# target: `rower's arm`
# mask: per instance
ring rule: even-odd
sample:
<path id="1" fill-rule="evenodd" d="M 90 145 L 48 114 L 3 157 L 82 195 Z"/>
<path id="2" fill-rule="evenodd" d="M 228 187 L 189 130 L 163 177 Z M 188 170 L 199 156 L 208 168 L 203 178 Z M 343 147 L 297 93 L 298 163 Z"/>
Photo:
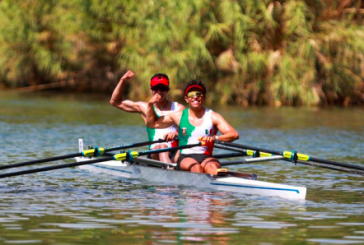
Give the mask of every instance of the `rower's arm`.
<path id="1" fill-rule="evenodd" d="M 111 97 L 110 102 L 111 105 L 117 108 L 127 112 L 133 112 L 142 113 L 143 111 L 143 103 L 145 104 L 145 102 L 135 102 L 130 100 L 123 99 L 122 97 L 124 89 L 125 82 L 126 82 L 134 76 L 134 74 L 132 71 L 128 70 L 122 77 L 117 85 L 114 90 Z"/>
<path id="2" fill-rule="evenodd" d="M 221 141 L 226 141 L 231 142 L 235 140 L 239 139 L 239 134 L 223 117 L 219 114 L 215 112 L 213 112 L 212 117 L 213 123 L 222 134 L 218 136 L 218 140 Z"/>
<path id="3" fill-rule="evenodd" d="M 146 123 L 148 127 L 153 128 L 165 128 L 170 126 L 176 123 L 177 125 L 176 120 L 178 116 L 177 114 L 181 114 L 181 111 L 179 111 L 158 117 L 157 116 L 155 111 L 153 107 L 154 104 L 160 100 L 160 95 L 156 93 L 150 100 L 148 103 L 147 107 L 146 116 Z"/>

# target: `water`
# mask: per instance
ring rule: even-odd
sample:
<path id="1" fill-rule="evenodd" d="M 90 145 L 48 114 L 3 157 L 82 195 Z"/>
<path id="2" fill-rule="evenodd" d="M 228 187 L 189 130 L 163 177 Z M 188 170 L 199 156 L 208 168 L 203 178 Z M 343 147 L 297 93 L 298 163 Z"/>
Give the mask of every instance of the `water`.
<path id="1" fill-rule="evenodd" d="M 105 174 L 98 174 L 75 168 L 65 169 L 15 177 L 0 180 L 0 244 L 257 244 L 261 245 L 280 244 L 364 244 L 364 176 L 284 162 L 268 162 L 230 167 L 235 170 L 258 173 L 259 180 L 308 186 L 307 201 L 290 201 L 278 198 L 251 196 L 234 193 L 207 192 L 193 188 L 170 186 L 158 186 L 143 182 L 125 180 Z M 86 144 L 108 147 L 146 140 L 146 132 L 138 115 L 124 113 L 108 105 L 108 98 L 86 95 L 26 94 L 0 93 L 0 165 L 78 152 L 78 138 L 83 138 Z M 295 150 L 318 157 L 348 163 L 364 165 L 363 153 L 364 147 L 364 110 L 360 108 L 252 108 L 246 109 L 226 107 L 216 108 L 240 133 L 240 143 L 276 150 Z M 55 162 L 59 164 L 74 161 L 70 160 Z M 1 170 L 2 174 L 13 170 Z M 220 150 L 215 153 L 225 152 Z"/>

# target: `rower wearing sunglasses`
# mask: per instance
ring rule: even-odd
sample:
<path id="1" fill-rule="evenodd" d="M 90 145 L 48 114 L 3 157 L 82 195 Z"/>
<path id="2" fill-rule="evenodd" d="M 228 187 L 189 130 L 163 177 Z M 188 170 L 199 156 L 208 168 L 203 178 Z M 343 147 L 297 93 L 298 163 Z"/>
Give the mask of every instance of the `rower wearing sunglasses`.
<path id="1" fill-rule="evenodd" d="M 219 114 L 211 110 L 204 107 L 206 92 L 206 87 L 201 81 L 193 80 L 186 84 L 184 91 L 184 98 L 189 107 L 181 111 L 158 117 L 152 106 L 158 103 L 163 99 L 159 94 L 154 94 L 148 103 L 147 118 L 147 125 L 152 128 L 162 128 L 177 124 L 179 129 L 179 146 L 186 145 L 195 144 L 201 141 L 206 143 L 202 146 L 193 147 L 181 150 L 177 163 L 177 169 L 194 172 L 203 173 L 216 174 L 220 164 L 218 160 L 212 157 L 213 144 L 214 140 L 225 141 L 233 141 L 239 138 L 238 132 Z M 222 134 L 218 136 L 216 135 L 219 130 Z"/>
<path id="2" fill-rule="evenodd" d="M 150 88 L 153 95 L 157 94 L 160 99 L 157 103 L 154 104 L 153 109 L 158 117 L 177 111 L 182 111 L 185 107 L 181 104 L 168 100 L 167 95 L 170 89 L 169 86 L 169 79 L 167 75 L 162 73 L 157 73 L 150 79 Z M 110 104 L 126 112 L 139 113 L 146 125 L 146 121 L 147 104 L 146 102 L 123 99 L 124 86 L 127 81 L 134 77 L 134 73 L 132 71 L 128 70 L 122 77 L 113 92 L 110 100 Z M 178 134 L 176 125 L 171 124 L 166 127 L 157 129 L 146 127 L 149 141 L 155 141 L 159 139 L 165 139 L 169 142 L 154 144 L 150 145 L 150 149 L 159 149 L 177 146 L 179 144 L 174 139 Z M 177 161 L 178 156 L 177 152 L 164 152 L 157 154 L 153 154 L 149 157 L 153 159 L 169 163 Z"/>

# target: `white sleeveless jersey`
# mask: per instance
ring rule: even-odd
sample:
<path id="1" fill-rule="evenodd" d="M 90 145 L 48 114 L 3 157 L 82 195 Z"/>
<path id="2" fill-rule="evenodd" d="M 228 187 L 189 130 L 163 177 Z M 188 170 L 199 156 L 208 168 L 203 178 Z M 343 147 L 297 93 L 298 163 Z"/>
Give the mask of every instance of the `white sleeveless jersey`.
<path id="1" fill-rule="evenodd" d="M 214 127 L 212 121 L 212 110 L 208 109 L 205 109 L 205 113 L 203 117 L 203 123 L 199 126 L 195 126 L 191 125 L 188 118 L 188 113 L 189 111 L 188 108 L 183 111 L 180 122 L 179 127 L 179 146 L 186 145 L 195 144 L 200 142 L 198 139 L 204 136 L 211 136 L 216 135 L 217 131 Z M 198 147 L 187 148 L 180 151 L 183 154 L 203 154 L 211 156 L 212 154 L 213 146 L 208 147 L 206 146 L 196 146 Z"/>
<path id="2" fill-rule="evenodd" d="M 178 132 L 178 128 L 177 125 L 172 125 L 172 126 L 165 128 L 156 129 L 146 126 L 147 131 L 148 135 L 148 140 L 151 141 L 155 141 L 160 139 L 164 139 L 164 135 L 170 132 Z M 166 111 L 160 111 L 160 115 L 156 113 L 158 117 L 169 114 L 173 112 L 177 111 L 178 106 L 178 102 L 172 102 L 171 109 L 172 110 Z M 169 148 L 170 147 L 174 147 L 178 145 L 178 142 L 174 140 L 175 141 L 171 141 L 162 143 L 157 143 L 150 145 L 149 149 L 151 149 L 158 145 L 163 144 L 167 144 Z"/>

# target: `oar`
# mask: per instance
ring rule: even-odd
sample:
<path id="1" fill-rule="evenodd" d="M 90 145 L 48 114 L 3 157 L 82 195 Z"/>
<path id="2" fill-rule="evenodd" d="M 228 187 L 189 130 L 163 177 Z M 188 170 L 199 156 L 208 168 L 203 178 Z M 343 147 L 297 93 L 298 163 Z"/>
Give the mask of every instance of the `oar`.
<path id="1" fill-rule="evenodd" d="M 219 141 L 215 141 L 215 144 L 225 145 L 227 146 L 239 148 L 249 149 L 263 153 L 261 152 L 269 153 L 282 156 L 286 159 L 296 162 L 300 161 L 307 162 L 311 161 L 312 162 L 322 163 L 328 165 L 332 165 L 341 167 L 351 169 L 361 170 L 364 171 L 364 166 L 360 166 L 352 164 L 343 163 L 330 160 L 321 159 L 310 156 L 305 154 L 299 153 L 292 151 L 278 151 L 266 149 L 261 148 L 257 147 L 234 143 L 228 142 Z"/>
<path id="2" fill-rule="evenodd" d="M 337 166 L 324 164 L 325 163 L 320 163 L 308 162 L 298 161 L 298 163 L 305 165 L 319 167 L 328 169 L 333 170 L 350 173 L 355 174 L 357 174 L 364 175 L 364 171 L 355 169 L 350 169 Z M 285 160 L 289 161 L 288 159 Z"/>
<path id="3" fill-rule="evenodd" d="M 247 154 L 245 153 L 240 152 L 238 153 L 233 153 L 219 154 L 215 154 L 211 156 L 218 159 L 223 158 L 229 158 L 238 157 L 247 156 Z"/>
<path id="4" fill-rule="evenodd" d="M 20 171 L 2 174 L 0 174 L 0 178 L 4 178 L 9 177 L 22 175 L 41 172 L 59 169 L 73 167 L 90 164 L 111 160 L 124 161 L 124 160 L 131 161 L 135 158 L 145 155 L 164 152 L 182 149 L 203 145 L 201 142 L 200 143 L 182 146 L 152 150 L 137 152 L 136 151 L 132 152 L 128 152 L 117 154 L 113 156 L 108 156 L 96 159 L 85 161 L 72 163 L 55 165 L 51 166 Z"/>
<path id="5" fill-rule="evenodd" d="M 5 169 L 19 167 L 24 166 L 41 163 L 59 160 L 67 159 L 80 156 L 90 157 L 95 156 L 99 156 L 103 155 L 107 152 L 118 150 L 126 149 L 136 147 L 148 145 L 156 143 L 161 143 L 167 141 L 163 139 L 158 139 L 160 140 L 152 141 L 153 142 L 147 141 L 143 142 L 117 146 L 108 148 L 100 148 L 96 147 L 93 149 L 84 150 L 84 151 L 77 153 L 70 154 L 59 156 L 42 159 L 29 161 L 20 163 L 6 165 L 0 166 L 0 170 Z"/>
<path id="6" fill-rule="evenodd" d="M 238 152 L 244 156 L 261 157 L 268 157 L 273 156 L 273 154 L 264 152 L 259 152 L 251 150 L 245 150 L 240 148 L 238 149 L 232 147 L 226 146 L 215 144 L 214 147 L 222 149 L 235 151 Z M 228 155 L 227 153 L 226 155 Z"/>
<path id="7" fill-rule="evenodd" d="M 225 166 L 238 165 L 243 164 L 247 164 L 259 162 L 272 161 L 277 160 L 281 160 L 285 157 L 281 156 L 271 156 L 269 157 L 263 157 L 255 158 L 241 159 L 226 161 L 220 163 L 222 167 Z"/>

